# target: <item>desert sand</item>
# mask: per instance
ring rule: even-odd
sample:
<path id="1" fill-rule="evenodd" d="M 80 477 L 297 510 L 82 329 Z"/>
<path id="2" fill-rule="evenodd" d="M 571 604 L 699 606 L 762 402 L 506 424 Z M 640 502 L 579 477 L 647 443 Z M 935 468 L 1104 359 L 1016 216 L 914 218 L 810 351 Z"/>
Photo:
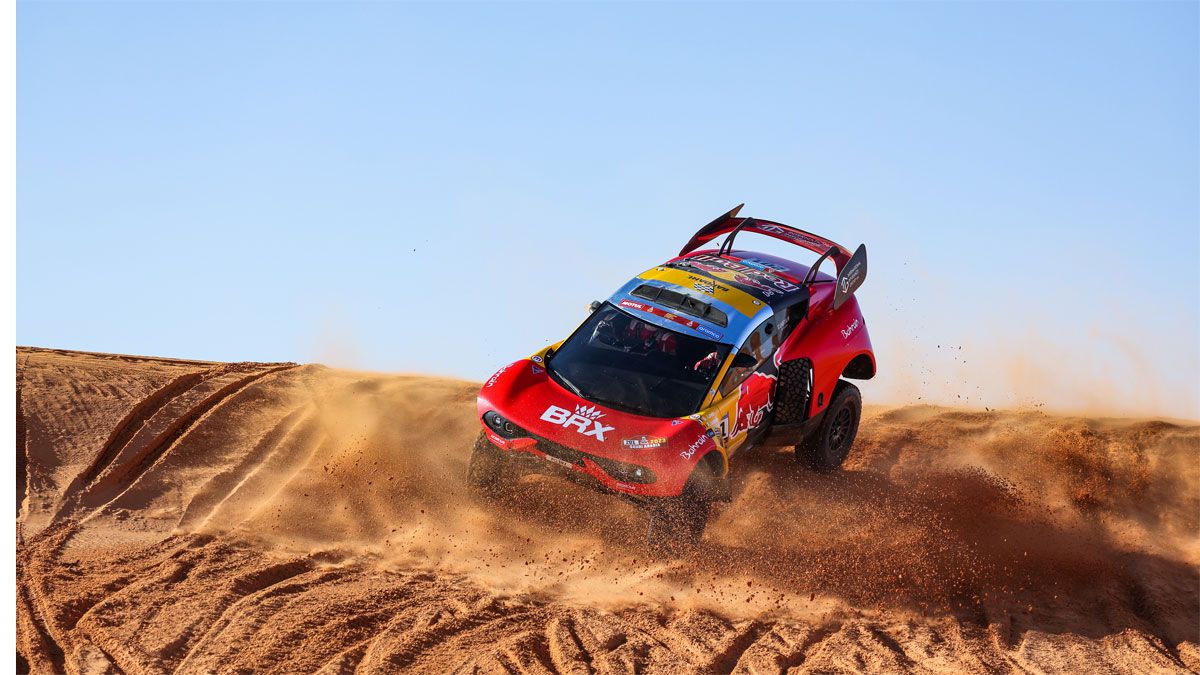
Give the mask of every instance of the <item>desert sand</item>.
<path id="1" fill-rule="evenodd" d="M 736 464 L 733 502 L 718 507 L 700 548 L 679 558 L 656 557 L 643 545 L 644 520 L 633 507 L 554 477 L 525 476 L 504 496 L 489 500 L 472 496 L 462 481 L 474 436 L 476 382 L 332 370 L 318 365 L 205 362 L 17 348 L 17 670 L 43 673 L 374 672 L 1192 672 L 1200 661 L 1200 425 L 1178 421 L 1049 415 L 1036 410 L 968 411 L 923 406 L 867 409 L 855 449 L 841 473 L 820 476 L 800 469 L 785 451 L 750 451 Z"/>

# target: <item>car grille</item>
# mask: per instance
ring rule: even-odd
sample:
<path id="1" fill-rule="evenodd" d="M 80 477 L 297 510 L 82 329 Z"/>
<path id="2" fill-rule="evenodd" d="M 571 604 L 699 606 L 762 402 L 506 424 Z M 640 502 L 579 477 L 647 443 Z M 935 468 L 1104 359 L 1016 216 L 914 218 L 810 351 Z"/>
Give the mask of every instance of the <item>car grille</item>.
<path id="1" fill-rule="evenodd" d="M 583 467 L 585 458 L 590 460 L 615 479 L 626 482 L 643 483 L 653 483 L 656 479 L 654 473 L 649 469 L 585 453 L 531 434 L 537 442 L 537 449 L 544 454 L 577 467 Z M 633 472 L 637 469 L 642 469 L 642 475 L 638 476 Z"/>
<path id="2" fill-rule="evenodd" d="M 535 437 L 537 441 L 537 449 L 547 455 L 566 462 L 576 466 L 583 466 L 583 458 L 588 456 L 583 453 L 565 446 L 555 443 L 539 437 Z"/>

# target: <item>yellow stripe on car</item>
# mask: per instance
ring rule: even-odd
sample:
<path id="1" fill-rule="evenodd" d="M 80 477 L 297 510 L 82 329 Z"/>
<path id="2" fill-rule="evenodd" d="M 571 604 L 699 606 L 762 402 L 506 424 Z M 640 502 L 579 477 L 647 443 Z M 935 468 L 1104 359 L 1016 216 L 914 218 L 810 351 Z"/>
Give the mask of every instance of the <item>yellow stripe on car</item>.
<path id="1" fill-rule="evenodd" d="M 731 306 L 737 311 L 747 317 L 752 317 L 763 307 L 763 303 L 747 293 L 710 277 L 672 268 L 658 267 L 642 273 L 638 278 L 663 282 L 693 290 L 718 300 Z"/>

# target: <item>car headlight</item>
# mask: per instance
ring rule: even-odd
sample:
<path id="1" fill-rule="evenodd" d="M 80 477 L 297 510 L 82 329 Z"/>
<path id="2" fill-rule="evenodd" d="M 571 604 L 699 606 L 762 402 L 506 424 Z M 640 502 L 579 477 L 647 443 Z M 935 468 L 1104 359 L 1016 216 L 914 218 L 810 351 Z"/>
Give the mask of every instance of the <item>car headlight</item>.
<path id="1" fill-rule="evenodd" d="M 512 423 L 499 414 L 494 411 L 488 411 L 483 416 L 484 424 L 490 429 L 502 437 L 510 439 L 520 437 L 525 435 L 525 431 Z"/>

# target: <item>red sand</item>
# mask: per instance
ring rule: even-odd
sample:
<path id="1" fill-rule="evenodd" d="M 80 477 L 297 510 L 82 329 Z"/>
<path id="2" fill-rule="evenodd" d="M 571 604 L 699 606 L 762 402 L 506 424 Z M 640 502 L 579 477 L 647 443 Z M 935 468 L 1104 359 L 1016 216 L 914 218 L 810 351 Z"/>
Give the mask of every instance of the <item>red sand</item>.
<path id="1" fill-rule="evenodd" d="M 700 549 L 679 560 L 653 559 L 642 543 L 644 522 L 634 508 L 557 479 L 529 475 L 498 501 L 482 502 L 470 497 L 461 480 L 477 426 L 473 418 L 476 383 L 348 372 L 286 364 L 223 364 L 18 348 L 17 669 L 39 672 L 447 672 L 458 670 L 537 672 L 937 672 L 1190 672 L 1200 661 L 1200 426 L 1161 421 L 1055 417 L 1032 411 L 968 412 L 928 407 L 869 410 L 845 471 L 827 477 L 800 470 L 786 453 L 752 451 L 736 465 L 735 499 L 717 510 Z"/>

